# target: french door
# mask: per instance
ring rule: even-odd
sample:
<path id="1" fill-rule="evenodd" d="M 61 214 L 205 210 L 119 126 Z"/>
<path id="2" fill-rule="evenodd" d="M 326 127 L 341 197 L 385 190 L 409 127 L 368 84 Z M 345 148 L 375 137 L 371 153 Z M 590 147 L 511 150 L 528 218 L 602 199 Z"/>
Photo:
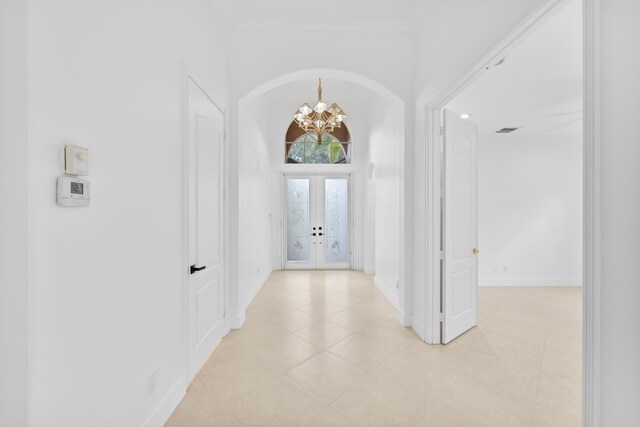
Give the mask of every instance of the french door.
<path id="1" fill-rule="evenodd" d="M 350 175 L 284 175 L 284 215 L 284 250 L 284 269 L 351 269 L 351 242 Z"/>

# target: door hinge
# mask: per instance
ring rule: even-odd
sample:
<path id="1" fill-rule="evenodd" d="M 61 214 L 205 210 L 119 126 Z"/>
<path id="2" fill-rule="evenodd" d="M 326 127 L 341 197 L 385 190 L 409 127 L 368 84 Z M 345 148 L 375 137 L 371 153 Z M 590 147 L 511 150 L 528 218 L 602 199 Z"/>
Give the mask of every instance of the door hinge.
<path id="1" fill-rule="evenodd" d="M 444 135 L 444 126 L 440 126 L 440 135 Z"/>
<path id="2" fill-rule="evenodd" d="M 227 251 L 226 248 L 227 247 L 223 248 L 223 256 L 226 256 L 227 255 Z"/>
<path id="3" fill-rule="evenodd" d="M 439 316 L 439 320 L 440 322 L 444 322 L 445 320 L 445 318 L 444 313 L 440 313 Z"/>
<path id="4" fill-rule="evenodd" d="M 446 189 L 442 188 L 440 190 L 440 197 L 443 198 L 445 194 L 445 190 Z"/>
<path id="5" fill-rule="evenodd" d="M 440 251 L 440 259 L 443 260 L 444 260 L 444 251 Z"/>

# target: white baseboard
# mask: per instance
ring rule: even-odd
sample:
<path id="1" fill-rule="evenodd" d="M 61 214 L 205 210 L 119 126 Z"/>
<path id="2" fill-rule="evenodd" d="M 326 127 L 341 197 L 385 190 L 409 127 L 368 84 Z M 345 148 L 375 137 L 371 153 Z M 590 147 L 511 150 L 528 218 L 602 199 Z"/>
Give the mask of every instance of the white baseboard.
<path id="1" fill-rule="evenodd" d="M 411 327 L 412 325 L 412 316 L 405 313 L 399 309 L 396 309 L 396 316 L 400 324 L 405 327 Z"/>
<path id="2" fill-rule="evenodd" d="M 240 329 L 244 323 L 246 318 L 246 310 L 258 293 L 262 288 L 264 284 L 272 272 L 272 270 L 270 269 L 263 273 L 258 279 L 251 289 L 251 290 L 248 294 L 244 299 L 242 303 L 242 308 L 238 314 L 232 317 L 230 321 L 230 325 L 231 329 Z"/>
<path id="3" fill-rule="evenodd" d="M 374 278 L 374 283 L 377 289 L 386 297 L 389 302 L 393 305 L 394 309 L 398 310 L 399 305 L 399 301 L 397 296 L 393 294 L 385 284 L 376 276 Z"/>
<path id="4" fill-rule="evenodd" d="M 273 271 L 269 269 L 262 274 L 255 283 L 252 288 L 248 295 L 244 298 L 242 306 L 242 311 L 246 310 L 246 309 L 251 303 L 255 297 L 262 288 L 262 287 L 272 272 Z"/>
<path id="5" fill-rule="evenodd" d="M 229 323 L 230 329 L 240 329 L 243 325 L 246 319 L 246 310 L 242 310 L 241 312 L 231 318 Z"/>
<path id="6" fill-rule="evenodd" d="M 167 421 L 173 412 L 177 407 L 185 395 L 187 387 L 187 382 L 183 376 L 180 376 L 162 400 L 145 421 L 142 427 L 162 427 Z"/>
<path id="7" fill-rule="evenodd" d="M 577 277 L 484 277 L 479 279 L 479 286 L 582 286 L 582 279 Z"/>
<path id="8" fill-rule="evenodd" d="M 411 326 L 420 338 L 424 341 L 426 341 L 426 326 L 425 328 L 424 322 L 420 322 L 416 316 L 412 315 L 411 316 Z"/>
<path id="9" fill-rule="evenodd" d="M 375 267 L 373 266 L 366 266 L 366 264 L 363 268 L 363 272 L 367 274 L 374 274 L 375 272 Z"/>

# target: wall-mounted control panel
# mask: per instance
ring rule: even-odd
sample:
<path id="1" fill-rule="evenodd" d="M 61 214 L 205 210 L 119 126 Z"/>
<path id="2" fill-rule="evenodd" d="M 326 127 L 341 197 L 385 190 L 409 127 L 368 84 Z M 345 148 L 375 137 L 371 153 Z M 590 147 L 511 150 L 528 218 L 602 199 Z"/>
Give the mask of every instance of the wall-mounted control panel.
<path id="1" fill-rule="evenodd" d="M 82 179 L 75 177 L 64 175 L 57 178 L 57 204 L 61 206 L 74 207 L 87 207 L 90 203 L 90 184 L 88 180 Z"/>
<path id="2" fill-rule="evenodd" d="M 65 175 L 84 176 L 88 175 L 88 166 L 89 156 L 88 149 L 73 145 L 65 145 L 64 153 L 65 169 Z"/>

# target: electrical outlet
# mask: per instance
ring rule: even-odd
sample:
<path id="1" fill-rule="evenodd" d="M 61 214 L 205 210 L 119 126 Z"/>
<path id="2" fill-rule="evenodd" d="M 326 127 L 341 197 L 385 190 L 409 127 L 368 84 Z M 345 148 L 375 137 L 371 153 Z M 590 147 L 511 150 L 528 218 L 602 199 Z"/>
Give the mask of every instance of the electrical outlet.
<path id="1" fill-rule="evenodd" d="M 151 395 L 155 393 L 157 389 L 157 371 L 154 371 L 148 378 L 148 394 Z"/>
<path id="2" fill-rule="evenodd" d="M 509 273 L 509 266 L 507 265 L 503 265 L 503 272 L 507 273 L 508 271 Z"/>

